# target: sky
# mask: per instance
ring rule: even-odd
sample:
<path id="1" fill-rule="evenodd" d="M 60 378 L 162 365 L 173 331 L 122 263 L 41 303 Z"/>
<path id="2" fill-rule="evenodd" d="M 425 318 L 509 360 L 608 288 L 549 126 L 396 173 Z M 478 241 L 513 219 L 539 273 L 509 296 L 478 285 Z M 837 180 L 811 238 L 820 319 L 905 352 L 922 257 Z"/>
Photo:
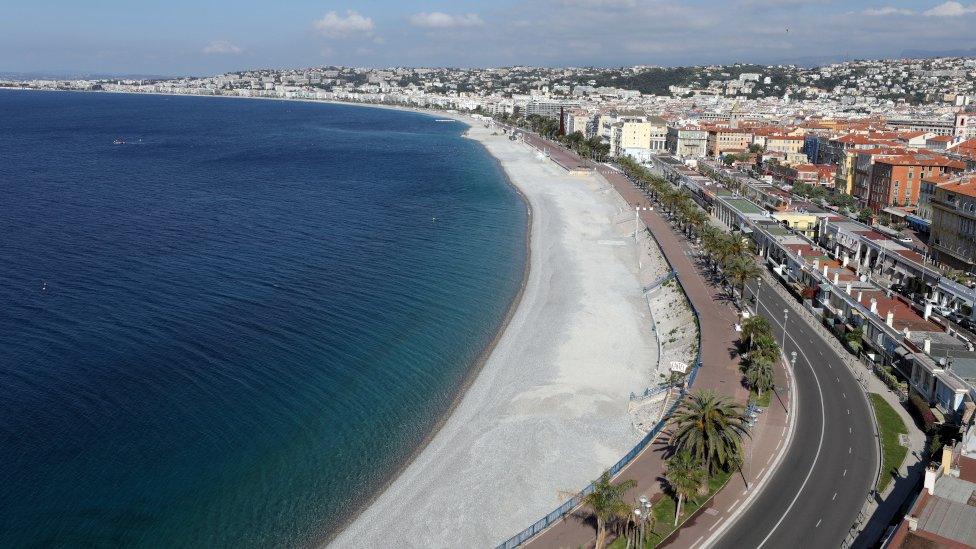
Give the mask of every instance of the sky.
<path id="1" fill-rule="evenodd" d="M 518 0 L 413 2 L 392 0 L 3 0 L 0 12 L 0 71 L 74 71 L 113 74 L 205 75 L 250 68 L 291 68 L 332 65 L 385 67 L 402 66 L 492 67 L 517 65 L 574 66 L 685 65 L 736 62 L 771 63 L 897 57 L 907 50 L 976 50 L 976 1 L 744 0 Z"/>

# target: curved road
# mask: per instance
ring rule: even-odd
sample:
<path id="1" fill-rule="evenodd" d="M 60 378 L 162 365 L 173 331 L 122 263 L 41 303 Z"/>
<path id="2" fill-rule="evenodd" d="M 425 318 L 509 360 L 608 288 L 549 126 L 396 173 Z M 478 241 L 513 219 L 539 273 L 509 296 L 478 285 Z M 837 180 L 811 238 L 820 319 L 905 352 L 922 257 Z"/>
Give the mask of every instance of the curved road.
<path id="1" fill-rule="evenodd" d="M 835 350 L 793 308 L 789 307 L 785 353 L 797 352 L 794 374 L 796 381 L 797 423 L 793 441 L 779 467 L 749 507 L 714 540 L 712 546 L 722 548 L 837 548 L 843 545 L 850 529 L 874 486 L 879 459 L 873 417 L 859 383 Z M 783 309 L 788 306 L 779 294 L 769 288 L 767 282 L 760 291 L 761 314 L 770 319 L 778 340 L 782 342 Z"/>

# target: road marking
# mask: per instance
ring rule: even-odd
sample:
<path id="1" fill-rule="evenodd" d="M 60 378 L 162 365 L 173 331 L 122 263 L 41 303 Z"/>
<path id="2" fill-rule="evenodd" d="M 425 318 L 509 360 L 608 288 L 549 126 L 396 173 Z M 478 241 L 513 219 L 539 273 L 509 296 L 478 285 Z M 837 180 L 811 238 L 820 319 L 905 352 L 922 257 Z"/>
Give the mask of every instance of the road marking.
<path id="1" fill-rule="evenodd" d="M 847 415 L 850 415 L 850 411 L 851 410 L 847 409 Z"/>
<path id="2" fill-rule="evenodd" d="M 846 400 L 847 396 L 846 398 L 846 393 L 843 393 L 842 391 L 843 398 L 845 398 Z"/>
<path id="3" fill-rule="evenodd" d="M 835 382 L 839 383 L 839 377 L 835 377 Z"/>
<path id="4" fill-rule="evenodd" d="M 784 425 L 784 427 L 781 433 L 781 437 L 786 432 L 787 426 Z"/>
<path id="5" fill-rule="evenodd" d="M 730 509 L 735 507 L 740 502 L 741 498 L 734 501 L 730 507 Z"/>
<path id="6" fill-rule="evenodd" d="M 827 367 L 832 369 L 832 365 L 828 363 L 827 365 L 829 366 Z"/>
<path id="7" fill-rule="evenodd" d="M 773 455 L 771 455 L 767 461 L 767 466 L 770 463 L 775 456 L 775 454 Z"/>
<path id="8" fill-rule="evenodd" d="M 765 466 L 759 473 L 756 478 L 759 479 L 757 478 L 761 477 L 766 470 Z"/>
<path id="9" fill-rule="evenodd" d="M 849 426 L 849 433 L 852 434 L 852 427 Z"/>
<path id="10" fill-rule="evenodd" d="M 699 544 L 699 543 L 704 537 L 705 536 L 701 536 L 691 545 L 696 546 Z"/>
<path id="11" fill-rule="evenodd" d="M 832 501 L 836 500 L 837 494 L 837 492 L 836 492 L 833 494 Z"/>
<path id="12" fill-rule="evenodd" d="M 842 476 L 845 477 L 846 477 L 847 469 L 844 469 Z"/>
<path id="13" fill-rule="evenodd" d="M 849 454 L 853 453 L 852 452 L 852 447 L 849 447 Z"/>
<path id="14" fill-rule="evenodd" d="M 821 525 L 822 519 L 823 518 L 819 519 L 815 526 L 815 528 L 819 527 L 820 523 Z"/>
<path id="15" fill-rule="evenodd" d="M 821 406 L 821 427 L 820 434 L 814 460 L 799 489 L 795 494 L 791 502 L 778 520 L 762 541 L 756 548 L 761 549 L 769 540 L 791 511 L 809 481 L 818 462 L 822 449 L 825 434 L 826 418 L 823 390 L 816 371 L 808 357 L 801 346 L 797 345 L 795 339 L 791 337 L 790 338 L 806 361 L 808 366 L 813 374 L 818 390 Z M 780 323 L 784 330 L 787 327 Z M 767 305 L 766 309 L 769 310 Z"/>

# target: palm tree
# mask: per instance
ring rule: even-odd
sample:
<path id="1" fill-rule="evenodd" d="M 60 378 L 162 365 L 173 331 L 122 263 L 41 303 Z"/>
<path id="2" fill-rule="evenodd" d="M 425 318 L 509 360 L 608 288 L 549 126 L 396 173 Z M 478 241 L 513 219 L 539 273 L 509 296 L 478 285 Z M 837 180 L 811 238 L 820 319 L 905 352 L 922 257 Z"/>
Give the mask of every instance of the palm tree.
<path id="1" fill-rule="evenodd" d="M 743 256 L 738 256 L 731 261 L 728 269 L 729 274 L 733 281 L 733 296 L 736 285 L 740 288 L 740 295 L 744 300 L 744 286 L 746 281 L 758 277 L 760 273 L 759 269 L 751 258 Z"/>
<path id="2" fill-rule="evenodd" d="M 756 391 L 761 399 L 763 391 L 771 390 L 774 386 L 773 362 L 769 360 L 767 356 L 760 354 L 750 358 L 748 367 L 746 371 L 746 380 L 750 387 Z"/>
<path id="3" fill-rule="evenodd" d="M 677 452 L 688 452 L 698 459 L 705 469 L 710 474 L 715 466 L 728 467 L 742 452 L 742 437 L 748 435 L 748 419 L 742 406 L 710 390 L 699 390 L 689 396 L 672 418 L 672 431 L 670 442 Z"/>
<path id="4" fill-rule="evenodd" d="M 615 484 L 611 482 L 609 471 L 605 471 L 598 480 L 594 481 L 594 490 L 583 498 L 583 504 L 590 508 L 597 520 L 597 530 L 596 549 L 602 549 L 605 544 L 607 523 L 615 518 L 627 516 L 631 510 L 629 504 L 623 499 L 623 495 L 637 484 L 635 480 L 625 480 Z"/>
<path id="5" fill-rule="evenodd" d="M 665 473 L 665 478 L 672 491 L 677 497 L 677 502 L 674 525 L 677 526 L 681 514 L 683 501 L 694 496 L 705 481 L 705 472 L 695 458 L 689 452 L 678 452 L 667 461 L 667 467 Z"/>
<path id="6" fill-rule="evenodd" d="M 754 315 L 742 322 L 741 329 L 741 334 L 740 338 L 743 342 L 748 341 L 750 344 L 750 348 L 754 346 L 754 340 L 757 336 L 768 335 L 772 333 L 771 325 L 768 319 L 759 315 Z"/>

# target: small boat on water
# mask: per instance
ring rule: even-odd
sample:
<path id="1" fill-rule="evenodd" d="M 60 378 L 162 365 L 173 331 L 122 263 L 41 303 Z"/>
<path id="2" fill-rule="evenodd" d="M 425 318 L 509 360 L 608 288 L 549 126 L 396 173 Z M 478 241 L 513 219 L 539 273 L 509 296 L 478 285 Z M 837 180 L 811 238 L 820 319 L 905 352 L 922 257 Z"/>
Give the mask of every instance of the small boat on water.
<path id="1" fill-rule="evenodd" d="M 435 122 L 455 122 L 455 120 L 451 119 L 435 119 Z"/>
<path id="2" fill-rule="evenodd" d="M 121 145 L 125 144 L 125 141 L 123 139 L 119 138 L 117 139 L 115 139 L 113 143 L 115 145 Z"/>

